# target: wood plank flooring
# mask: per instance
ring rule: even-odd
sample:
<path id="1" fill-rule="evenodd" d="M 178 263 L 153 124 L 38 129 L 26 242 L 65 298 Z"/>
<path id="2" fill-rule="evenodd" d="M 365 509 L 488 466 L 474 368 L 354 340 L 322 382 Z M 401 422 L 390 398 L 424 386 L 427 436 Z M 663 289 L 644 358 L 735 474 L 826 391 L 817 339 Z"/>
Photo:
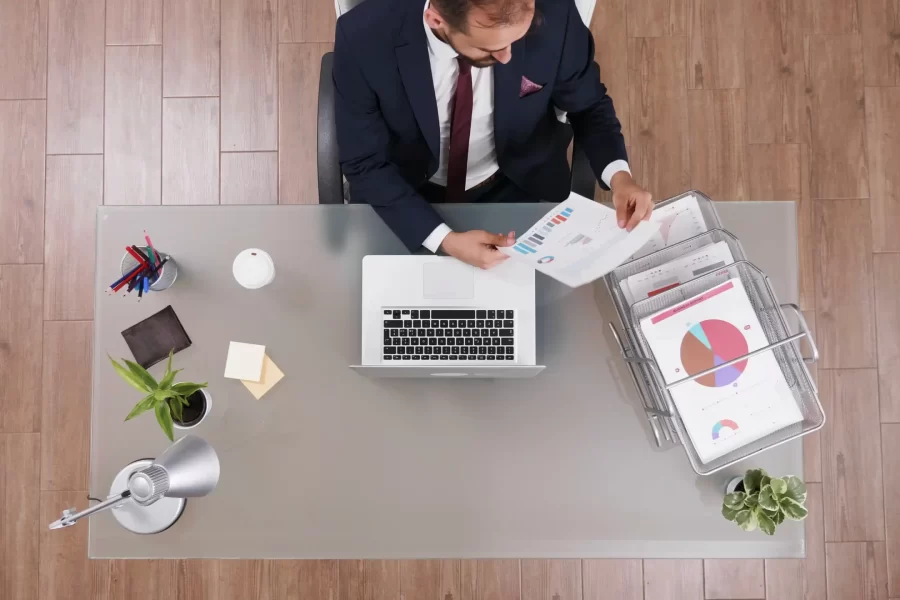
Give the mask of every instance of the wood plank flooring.
<path id="1" fill-rule="evenodd" d="M 41 304 L 43 293 L 43 268 L 39 265 L 2 265 L 0 269 L 0 367 L 0 381 L 5 382 L 0 389 L 0 433 L 34 432 L 40 430 L 40 414 L 42 343 L 42 324 Z"/>
<path id="2" fill-rule="evenodd" d="M 764 562 L 760 560 L 747 560 L 719 559 L 719 560 L 704 560 L 704 573 L 705 595 L 707 599 L 765 599 L 765 581 Z"/>
<path id="3" fill-rule="evenodd" d="M 46 97 L 47 61 L 47 32 L 49 8 L 49 0 L 26 1 L 16 0 L 3 0 L 0 4 L 0 99 L 37 99 Z"/>
<path id="4" fill-rule="evenodd" d="M 103 154 L 103 115 L 104 33 L 103 24 L 104 0 L 51 0 L 48 39 L 47 154 Z"/>
<path id="5" fill-rule="evenodd" d="M 161 204 L 162 110 L 161 83 L 162 52 L 159 46 L 143 46 L 108 46 L 106 52 L 105 100 L 104 189 L 104 204 Z"/>
<path id="6" fill-rule="evenodd" d="M 103 155 L 60 155 L 47 157 L 46 178 L 46 201 L 44 259 L 44 319 L 49 320 L 89 320 L 93 318 L 94 262 L 83 260 L 83 248 L 95 246 L 96 208 L 103 203 Z"/>
<path id="7" fill-rule="evenodd" d="M 221 8 L 222 14 L 221 50 L 222 58 L 221 77 L 222 150 L 243 151 L 276 150 L 278 146 L 278 123 L 277 46 L 275 15 L 275 0 L 222 0 Z"/>
<path id="8" fill-rule="evenodd" d="M 163 49 L 163 95 L 167 97 L 190 96 L 217 96 L 219 92 L 220 58 L 219 47 L 219 0 L 166 0 L 164 4 L 163 34 L 165 38 Z"/>
<path id="9" fill-rule="evenodd" d="M 158 45 L 162 43 L 162 16 L 163 0 L 107 0 L 106 7 L 106 44 L 111 45 Z"/>
<path id="10" fill-rule="evenodd" d="M 163 103 L 162 204 L 219 204 L 219 172 L 220 164 L 219 141 L 219 98 L 164 98 Z"/>
<path id="11" fill-rule="evenodd" d="M 46 110 L 45 101 L 25 101 L 13 100 L 0 102 L 0 139 L 4 140 L 0 148 L 0 170 L 4 175 L 0 181 L 0 264 L 27 263 L 38 263 L 42 261 L 45 166 Z"/>
<path id="12" fill-rule="evenodd" d="M 65 507 L 86 507 L 88 490 L 90 370 L 92 329 L 94 209 L 98 204 L 263 204 L 316 202 L 315 143 L 319 57 L 333 47 L 333 0 L 0 0 L 0 331 L 0 599 L 90 599 L 529 600 L 683 600 L 725 598 L 781 600 L 900 600 L 900 475 L 900 302 L 900 170 L 900 0 L 597 0 L 594 16 L 595 56 L 621 118 L 634 174 L 659 200 L 695 186 L 719 200 L 799 200 L 800 305 L 816 333 L 821 355 L 817 376 L 829 421 L 822 432 L 803 441 L 808 485 L 807 558 L 784 560 L 343 560 L 339 561 L 87 560 L 87 526 L 51 532 L 45 528 Z"/>
<path id="13" fill-rule="evenodd" d="M 89 480 L 90 430 L 90 405 L 93 326 L 90 321 L 47 321 L 44 327 L 44 355 L 42 385 L 41 455 L 41 490 L 87 490 Z"/>
<path id="14" fill-rule="evenodd" d="M 808 142 L 807 104 L 803 33 L 804 19 L 800 9 L 802 3 L 791 0 L 747 0 L 743 3 L 745 27 L 748 33 L 744 36 L 745 45 L 748 140 L 749 144 Z"/>

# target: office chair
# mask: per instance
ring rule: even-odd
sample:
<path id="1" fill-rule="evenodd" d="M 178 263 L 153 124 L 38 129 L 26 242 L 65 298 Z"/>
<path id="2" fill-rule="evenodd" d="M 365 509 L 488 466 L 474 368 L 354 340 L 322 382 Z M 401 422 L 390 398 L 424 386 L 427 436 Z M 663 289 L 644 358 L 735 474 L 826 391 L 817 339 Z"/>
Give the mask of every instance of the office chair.
<path id="1" fill-rule="evenodd" d="M 344 204 L 344 183 L 340 166 L 336 132 L 334 91 L 332 75 L 333 52 L 323 54 L 321 61 L 318 102 L 317 127 L 317 167 L 319 204 Z M 571 191 L 588 198 L 593 198 L 595 189 L 596 179 L 586 156 L 577 142 L 573 145 Z M 577 8 L 585 23 L 590 22 L 596 0 L 576 0 Z M 336 13 L 338 17 L 362 2 L 364 0 L 335 0 Z M 561 120 L 565 119 L 565 113 L 557 111 Z"/>

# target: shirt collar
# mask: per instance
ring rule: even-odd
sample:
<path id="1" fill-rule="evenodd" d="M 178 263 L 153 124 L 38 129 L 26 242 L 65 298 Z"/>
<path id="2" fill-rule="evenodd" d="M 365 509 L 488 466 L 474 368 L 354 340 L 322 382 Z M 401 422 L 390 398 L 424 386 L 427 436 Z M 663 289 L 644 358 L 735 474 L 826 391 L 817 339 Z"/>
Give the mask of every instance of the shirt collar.
<path id="1" fill-rule="evenodd" d="M 423 16 L 423 26 L 425 30 L 428 49 L 430 55 L 440 60 L 449 61 L 455 59 L 460 55 L 448 44 L 438 39 L 430 27 L 425 22 Z M 426 0 L 425 6 L 422 13 L 430 7 L 430 0 Z"/>

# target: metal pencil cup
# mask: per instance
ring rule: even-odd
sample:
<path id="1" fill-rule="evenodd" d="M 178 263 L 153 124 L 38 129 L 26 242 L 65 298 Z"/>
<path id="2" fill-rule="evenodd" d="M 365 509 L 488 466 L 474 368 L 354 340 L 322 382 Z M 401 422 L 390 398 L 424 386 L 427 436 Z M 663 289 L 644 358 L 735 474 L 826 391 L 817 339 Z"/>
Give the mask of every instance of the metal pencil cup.
<path id="1" fill-rule="evenodd" d="M 149 290 L 157 292 L 164 291 L 172 286 L 177 278 L 178 272 L 177 264 L 173 258 L 165 253 L 156 251 L 161 260 L 166 260 L 166 262 L 159 271 L 157 278 L 151 284 Z M 138 266 L 138 262 L 131 254 L 126 252 L 121 261 L 121 274 L 125 275 Z M 140 247 L 145 254 L 149 254 L 152 250 L 148 247 Z"/>

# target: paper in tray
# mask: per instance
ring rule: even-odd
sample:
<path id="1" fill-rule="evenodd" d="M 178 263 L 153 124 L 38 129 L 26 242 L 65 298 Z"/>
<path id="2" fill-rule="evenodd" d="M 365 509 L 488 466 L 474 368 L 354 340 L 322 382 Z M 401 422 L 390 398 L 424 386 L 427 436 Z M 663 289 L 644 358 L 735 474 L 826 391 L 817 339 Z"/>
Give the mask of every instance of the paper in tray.
<path id="1" fill-rule="evenodd" d="M 722 368 L 715 372 L 671 388 L 670 393 L 701 462 L 707 463 L 783 428 L 801 421 L 803 417 L 792 392 L 772 352 L 763 352 L 753 357 Z M 667 384 L 723 364 L 767 345 L 768 339 L 748 298 L 742 280 L 734 278 L 641 320 L 641 329 Z"/>

